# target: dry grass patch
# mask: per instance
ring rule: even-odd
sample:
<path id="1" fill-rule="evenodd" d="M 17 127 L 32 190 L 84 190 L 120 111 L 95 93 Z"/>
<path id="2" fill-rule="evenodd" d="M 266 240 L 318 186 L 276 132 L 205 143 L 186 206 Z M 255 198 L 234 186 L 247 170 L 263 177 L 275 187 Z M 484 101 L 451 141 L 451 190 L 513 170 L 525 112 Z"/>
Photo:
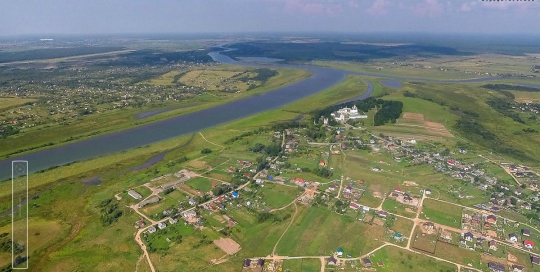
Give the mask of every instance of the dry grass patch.
<path id="1" fill-rule="evenodd" d="M 423 114 L 415 113 L 405 112 L 402 117 L 403 119 L 419 121 L 424 121 L 424 116 Z"/>
<path id="2" fill-rule="evenodd" d="M 230 255 L 232 255 L 236 253 L 241 249 L 240 245 L 230 238 L 219 238 L 221 239 L 214 240 L 213 243 L 226 253 Z"/>

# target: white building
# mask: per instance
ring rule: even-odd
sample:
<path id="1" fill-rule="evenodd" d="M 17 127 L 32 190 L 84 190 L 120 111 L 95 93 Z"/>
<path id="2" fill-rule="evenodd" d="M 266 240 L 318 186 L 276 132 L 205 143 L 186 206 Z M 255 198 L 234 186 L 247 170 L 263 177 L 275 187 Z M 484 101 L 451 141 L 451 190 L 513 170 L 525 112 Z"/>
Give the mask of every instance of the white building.
<path id="1" fill-rule="evenodd" d="M 158 223 L 158 228 L 160 229 L 164 229 L 166 226 L 167 225 L 163 222 L 159 222 L 161 223 Z"/>
<path id="2" fill-rule="evenodd" d="M 357 107 L 355 105 L 351 108 L 347 108 L 349 107 L 342 108 L 337 111 L 333 113 L 331 113 L 331 116 L 335 118 L 335 120 L 340 122 L 344 122 L 350 119 L 364 119 L 368 118 L 368 116 L 364 114 L 359 114 Z"/>
<path id="3" fill-rule="evenodd" d="M 131 190 L 128 191 L 128 195 L 129 195 L 135 199 L 138 200 L 142 198 L 142 196 L 140 194 L 135 191 L 131 189 Z"/>

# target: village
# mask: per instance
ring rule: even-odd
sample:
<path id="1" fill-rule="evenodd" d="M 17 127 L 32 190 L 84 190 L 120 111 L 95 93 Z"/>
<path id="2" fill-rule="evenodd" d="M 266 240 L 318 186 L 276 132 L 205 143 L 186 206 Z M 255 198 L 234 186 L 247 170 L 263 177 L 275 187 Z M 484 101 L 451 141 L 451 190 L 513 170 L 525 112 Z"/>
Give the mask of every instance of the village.
<path id="1" fill-rule="evenodd" d="M 141 216 L 135 224 L 139 244 L 150 253 L 166 249 L 172 244 L 182 242 L 182 236 L 204 233 L 201 243 L 212 243 L 223 251 L 224 256 L 212 260 L 216 265 L 240 253 L 242 248 L 234 231 L 244 225 L 246 216 L 263 223 L 271 217 L 276 222 L 289 219 L 276 217 L 272 214 L 299 205 L 308 208 L 313 206 L 322 207 L 344 218 L 349 218 L 369 228 L 379 229 L 381 234 L 378 248 L 372 252 L 353 253 L 340 245 L 326 255 L 294 256 L 278 254 L 279 241 L 268 255 L 254 256 L 243 260 L 242 271 L 287 271 L 286 261 L 298 258 L 324 259 L 326 268 L 360 269 L 383 267 L 392 261 L 377 257 L 376 250 L 385 246 L 398 248 L 454 264 L 462 271 L 529 271 L 530 265 L 539 265 L 540 248 L 535 244 L 540 242 L 540 232 L 534 224 L 507 218 L 509 214 L 525 214 L 536 206 L 538 200 L 537 175 L 526 166 L 515 165 L 510 162 L 495 163 L 464 148 L 438 149 L 413 139 L 399 139 L 352 128 L 344 129 L 327 126 L 331 143 L 314 142 L 306 136 L 306 128 L 289 128 L 282 131 L 268 131 L 265 136 L 256 136 L 265 144 L 257 143 L 251 152 L 262 152 L 274 143 L 281 146 L 281 151 L 262 160 L 221 159 L 211 168 L 201 168 L 194 163 L 188 163 L 185 169 L 156 178 L 143 185 L 118 194 L 116 199 L 131 198 L 130 207 Z M 448 192 L 457 202 L 441 199 L 441 187 L 410 180 L 384 185 L 377 182 L 377 177 L 418 167 L 437 175 L 441 175 L 453 181 Z M 382 159 L 361 161 L 366 172 L 345 174 L 347 168 L 343 156 L 355 158 L 354 151 Z M 477 260 L 464 263 L 458 260 L 445 261 L 438 247 L 448 247 L 474 255 Z M 437 206 L 448 207 L 459 214 L 445 218 L 437 218 L 442 211 Z M 479 202 L 477 197 L 488 201 L 470 206 L 457 204 L 461 201 Z M 508 174 L 505 178 L 489 173 L 494 168 Z M 474 189 L 477 193 L 473 193 L 461 187 Z"/>

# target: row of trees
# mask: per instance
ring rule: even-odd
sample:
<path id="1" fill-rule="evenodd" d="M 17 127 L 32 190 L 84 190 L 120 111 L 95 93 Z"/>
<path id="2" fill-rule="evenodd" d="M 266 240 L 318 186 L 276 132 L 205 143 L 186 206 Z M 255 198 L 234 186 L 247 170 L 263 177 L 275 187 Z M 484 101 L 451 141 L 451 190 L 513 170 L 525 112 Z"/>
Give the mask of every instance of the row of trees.
<path id="1" fill-rule="evenodd" d="M 525 86 L 516 85 L 504 84 L 486 84 L 481 87 L 488 89 L 496 91 L 508 91 L 513 90 L 517 91 L 534 92 L 540 92 L 540 88 L 537 88 Z"/>

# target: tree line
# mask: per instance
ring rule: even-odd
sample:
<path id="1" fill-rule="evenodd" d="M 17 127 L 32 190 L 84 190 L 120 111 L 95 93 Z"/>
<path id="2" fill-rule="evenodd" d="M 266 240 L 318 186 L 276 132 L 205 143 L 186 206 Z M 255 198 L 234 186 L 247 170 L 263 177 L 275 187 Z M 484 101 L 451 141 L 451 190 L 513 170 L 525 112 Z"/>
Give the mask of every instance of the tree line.
<path id="1" fill-rule="evenodd" d="M 506 91 L 511 90 L 529 92 L 540 92 L 540 88 L 536 88 L 532 87 L 518 85 L 502 84 L 486 84 L 481 87 L 488 89 L 500 92 L 501 91 Z"/>
<path id="2" fill-rule="evenodd" d="M 525 124 L 525 122 L 513 108 L 514 104 L 506 99 L 498 98 L 491 98 L 485 102 L 495 110 L 505 116 L 510 118 L 519 123 L 524 124 Z"/>

